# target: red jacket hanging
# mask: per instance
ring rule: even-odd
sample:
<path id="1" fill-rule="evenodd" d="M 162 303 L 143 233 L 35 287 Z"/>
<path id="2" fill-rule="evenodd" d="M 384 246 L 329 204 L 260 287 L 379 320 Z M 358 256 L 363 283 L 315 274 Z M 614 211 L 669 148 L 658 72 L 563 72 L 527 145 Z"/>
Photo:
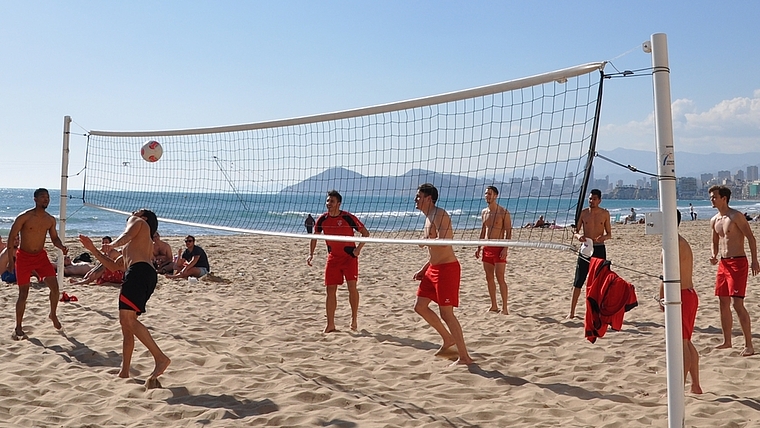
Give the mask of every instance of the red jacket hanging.
<path id="1" fill-rule="evenodd" d="M 624 314 L 638 305 L 634 286 L 617 275 L 610 268 L 611 262 L 607 260 L 598 258 L 591 258 L 586 291 L 587 304 L 584 324 L 585 336 L 592 344 L 599 337 L 603 337 L 609 325 L 613 330 L 621 330 L 623 322 Z"/>

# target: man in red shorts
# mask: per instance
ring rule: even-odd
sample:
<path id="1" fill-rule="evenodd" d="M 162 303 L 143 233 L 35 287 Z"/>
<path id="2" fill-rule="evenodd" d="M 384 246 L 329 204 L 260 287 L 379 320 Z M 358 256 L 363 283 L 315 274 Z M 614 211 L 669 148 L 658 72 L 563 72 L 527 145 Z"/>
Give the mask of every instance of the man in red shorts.
<path id="1" fill-rule="evenodd" d="M 49 192 L 42 187 L 34 191 L 35 207 L 24 212 L 17 216 L 12 225 L 9 236 L 21 236 L 16 252 L 8 251 L 8 263 L 7 267 L 9 271 L 15 270 L 17 283 L 19 288 L 19 294 L 16 304 L 16 325 L 12 337 L 15 341 L 27 338 L 22 327 L 23 319 L 30 286 L 32 271 L 49 287 L 50 312 L 49 317 L 56 329 L 61 329 L 61 324 L 57 317 L 57 307 L 59 296 L 59 287 L 55 270 L 49 259 L 45 249 L 45 243 L 48 233 L 54 246 L 62 250 L 63 254 L 67 254 L 68 250 L 63 244 L 56 231 L 56 219 L 46 211 L 50 201 Z"/>
<path id="2" fill-rule="evenodd" d="M 497 303 L 495 282 L 498 282 L 503 305 L 500 313 L 508 315 L 508 291 L 505 276 L 508 248 L 499 246 L 485 246 L 482 250 L 482 260 L 491 304 L 489 312 L 500 312 Z M 480 239 L 498 240 L 511 239 L 512 231 L 511 219 L 509 211 L 497 203 L 498 189 L 494 186 L 487 186 L 483 197 L 488 205 L 481 213 L 482 224 Z M 481 258 L 481 246 L 476 249 L 475 258 Z"/>
<path id="3" fill-rule="evenodd" d="M 421 281 L 417 291 L 417 297 L 414 309 L 432 327 L 436 330 L 443 340 L 442 345 L 435 355 L 446 356 L 450 354 L 459 355 L 455 364 L 469 365 L 474 362 L 468 354 L 461 326 L 454 313 L 454 307 L 458 307 L 461 267 L 451 245 L 428 245 L 429 261 L 413 276 L 415 280 Z M 435 205 L 438 198 L 438 191 L 430 182 L 419 186 L 415 199 L 416 206 L 426 217 L 424 230 L 426 239 L 453 239 L 453 230 L 451 220 L 447 212 Z M 429 306 L 431 300 L 439 305 L 440 318 Z"/>
<path id="4" fill-rule="evenodd" d="M 351 330 L 357 330 L 357 323 L 359 300 L 359 295 L 357 287 L 358 271 L 358 258 L 364 245 L 363 241 L 357 245 L 353 242 L 337 241 L 325 241 L 327 246 L 328 254 L 325 270 L 326 306 L 327 325 L 324 330 L 324 334 L 337 331 L 334 319 L 337 303 L 337 288 L 345 281 L 349 291 L 349 301 L 352 315 Z M 332 190 L 327 193 L 326 204 L 327 211 L 316 220 L 314 234 L 324 233 L 325 235 L 354 236 L 354 231 L 358 231 L 362 237 L 368 237 L 370 234 L 361 221 L 351 213 L 341 210 L 342 196 L 336 190 Z M 310 253 L 307 259 L 307 263 L 310 267 L 316 246 L 316 240 L 310 240 Z"/>
<path id="5" fill-rule="evenodd" d="M 732 305 L 739 320 L 745 341 L 745 346 L 739 355 L 748 356 L 755 354 L 752 342 L 750 317 L 744 305 L 749 266 L 744 247 L 744 238 L 748 241 L 752 257 L 751 268 L 753 276 L 760 272 L 760 266 L 758 262 L 756 241 L 751 229 L 744 215 L 740 212 L 728 206 L 732 190 L 724 186 L 715 186 L 709 188 L 711 205 L 718 210 L 718 214 L 711 218 L 712 240 L 712 256 L 710 261 L 713 265 L 719 264 L 716 280 L 715 295 L 719 297 L 721 324 L 723 335 L 723 343 L 715 348 L 720 349 L 732 349 L 732 332 L 733 320 L 731 312 Z"/>
<path id="6" fill-rule="evenodd" d="M 681 300 L 682 330 L 683 346 L 684 381 L 689 374 L 692 380 L 690 392 L 697 394 L 703 394 L 699 380 L 699 353 L 691 341 L 699 302 L 698 296 L 693 286 L 693 254 L 688 241 L 679 234 L 679 257 Z M 664 295 L 664 284 L 660 286 L 660 310 L 664 311 L 663 299 Z M 681 218 L 681 213 L 677 210 L 677 222 L 680 226 Z"/>

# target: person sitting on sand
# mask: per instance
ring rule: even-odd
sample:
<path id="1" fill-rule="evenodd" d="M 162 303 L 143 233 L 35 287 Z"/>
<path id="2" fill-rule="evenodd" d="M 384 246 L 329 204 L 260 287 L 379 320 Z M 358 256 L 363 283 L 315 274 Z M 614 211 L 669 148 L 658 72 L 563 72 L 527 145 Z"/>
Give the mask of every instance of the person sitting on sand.
<path id="1" fill-rule="evenodd" d="M 100 263 L 97 263 L 92 269 L 85 274 L 83 278 L 77 281 L 69 281 L 73 285 L 77 285 L 94 283 L 100 285 L 107 283 L 121 284 L 124 272 L 122 270 L 112 271 L 108 269 Z M 101 240 L 101 246 L 100 250 L 114 260 L 119 257 L 120 253 L 118 250 L 111 247 L 112 239 L 110 236 L 104 236 Z"/>
<path id="2" fill-rule="evenodd" d="M 154 267 L 159 274 L 166 274 L 173 273 L 174 265 L 173 252 L 171 247 L 167 242 L 160 240 L 160 235 L 157 231 L 153 237 L 153 263 Z"/>
<path id="3" fill-rule="evenodd" d="M 186 250 L 180 250 L 178 259 L 174 267 L 175 273 L 165 275 L 166 278 L 173 279 L 181 279 L 191 277 L 199 278 L 209 273 L 210 269 L 208 258 L 204 250 L 199 246 L 195 245 L 195 238 L 189 234 L 185 239 Z"/>
<path id="4" fill-rule="evenodd" d="M 637 213 L 636 213 L 634 208 L 631 208 L 631 214 L 625 217 L 624 224 L 633 223 L 637 223 Z"/>
<path id="5" fill-rule="evenodd" d="M 8 251 L 17 248 L 17 245 L 4 247 L 0 252 L 0 271 L 2 271 L 0 278 L 3 282 L 10 283 L 16 283 L 16 276 L 14 271 L 8 269 Z"/>

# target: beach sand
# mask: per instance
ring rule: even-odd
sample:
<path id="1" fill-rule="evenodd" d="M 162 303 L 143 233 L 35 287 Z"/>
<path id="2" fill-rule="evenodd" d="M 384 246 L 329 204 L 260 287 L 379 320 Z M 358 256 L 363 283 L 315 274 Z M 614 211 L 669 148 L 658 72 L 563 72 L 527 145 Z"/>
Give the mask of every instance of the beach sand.
<path id="1" fill-rule="evenodd" d="M 644 225 L 615 225 L 607 249 L 615 271 L 635 285 L 640 306 L 627 313 L 622 331 L 610 331 L 593 345 L 584 338 L 582 319 L 566 321 L 576 256 L 564 251 L 511 248 L 507 270 L 510 303 L 508 316 L 487 313 L 489 304 L 482 266 L 473 256 L 474 248 L 456 247 L 462 266 L 461 306 L 456 310 L 475 365 L 449 367 L 451 361 L 433 356 L 440 343 L 438 335 L 412 310 L 417 284 L 411 276 L 426 261 L 426 250 L 413 246 L 369 244 L 362 252 L 359 285 L 361 300 L 358 332 L 349 331 L 350 314 L 346 287 L 339 288 L 336 320 L 340 333 L 322 334 L 325 325 L 323 284 L 324 244 L 319 243 L 314 267 L 307 267 L 308 241 L 249 236 L 198 236 L 196 242 L 208 252 L 216 282 L 206 279 L 194 284 L 162 278 L 141 319 L 173 363 L 160 378 L 162 388 L 146 390 L 144 384 L 154 364 L 143 344 L 136 343 L 131 380 L 116 377 L 122 359 L 116 286 L 62 286 L 60 290 L 77 296 L 78 302 L 60 303 L 58 313 L 65 331 L 59 335 L 48 320 L 47 288 L 37 284 L 31 290 L 24 323 L 29 340 L 11 341 L 17 286 L 1 284 L 0 391 L 0 426 L 244 426 L 427 427 L 627 427 L 667 425 L 664 318 L 652 296 L 658 293 L 660 269 L 660 236 L 644 236 Z M 743 344 L 737 319 L 734 323 L 734 349 L 714 350 L 721 340 L 717 298 L 713 296 L 715 267 L 709 264 L 710 234 L 708 221 L 684 222 L 680 231 L 691 242 L 695 260 L 695 284 L 701 300 L 693 340 L 699 352 L 703 395 L 686 394 L 686 427 L 760 427 L 760 356 L 739 357 Z M 746 305 L 753 322 L 755 345 L 760 347 L 760 299 L 757 278 L 750 278 Z M 72 237 L 67 242 L 74 256 L 82 251 Z M 177 250 L 181 237 L 165 238 Z M 582 298 L 577 312 L 582 316 L 586 308 Z"/>

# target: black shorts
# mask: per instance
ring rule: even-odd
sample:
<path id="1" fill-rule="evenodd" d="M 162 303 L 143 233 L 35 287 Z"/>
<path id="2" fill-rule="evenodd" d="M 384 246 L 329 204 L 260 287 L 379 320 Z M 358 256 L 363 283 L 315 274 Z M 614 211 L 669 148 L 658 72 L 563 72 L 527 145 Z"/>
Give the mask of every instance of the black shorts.
<path id="1" fill-rule="evenodd" d="M 139 315 L 146 312 L 146 304 L 155 289 L 157 282 L 157 273 L 151 264 L 144 262 L 139 262 L 130 266 L 125 273 L 119 297 L 119 309 L 134 310 Z"/>
<path id="2" fill-rule="evenodd" d="M 587 279 L 590 265 L 590 258 L 582 257 L 579 253 L 576 266 L 574 282 L 573 286 L 579 289 L 583 287 Z M 606 259 L 606 248 L 604 244 L 594 244 L 592 257 Z"/>

